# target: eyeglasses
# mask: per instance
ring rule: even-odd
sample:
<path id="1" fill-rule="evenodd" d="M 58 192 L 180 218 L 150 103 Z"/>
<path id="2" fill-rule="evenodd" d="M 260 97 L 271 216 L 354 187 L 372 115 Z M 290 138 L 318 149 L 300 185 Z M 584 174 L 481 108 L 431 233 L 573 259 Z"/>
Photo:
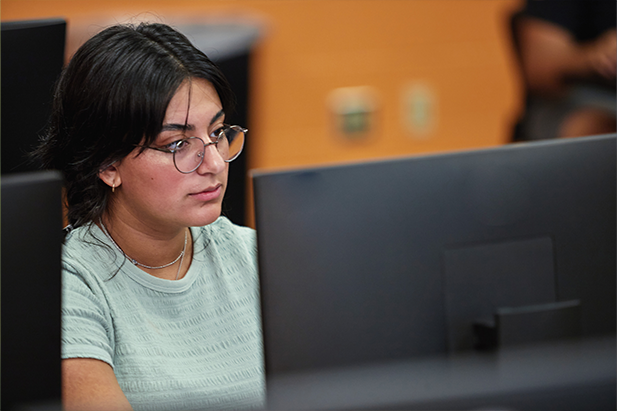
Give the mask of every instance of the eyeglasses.
<path id="1" fill-rule="evenodd" d="M 173 142 L 165 147 L 139 146 L 140 147 L 146 148 L 173 154 L 174 165 L 179 172 L 186 174 L 192 173 L 203 163 L 205 155 L 205 150 L 207 146 L 214 145 L 225 162 L 229 163 L 237 158 L 240 154 L 243 148 L 247 129 L 236 125 L 225 125 L 210 136 L 210 141 L 206 143 L 200 137 L 191 137 Z"/>

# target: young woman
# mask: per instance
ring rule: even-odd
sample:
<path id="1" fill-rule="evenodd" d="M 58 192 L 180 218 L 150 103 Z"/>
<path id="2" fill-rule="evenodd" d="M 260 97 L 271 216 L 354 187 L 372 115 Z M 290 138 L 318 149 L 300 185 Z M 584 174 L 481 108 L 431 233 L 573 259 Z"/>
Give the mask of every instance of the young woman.
<path id="1" fill-rule="evenodd" d="M 254 232 L 220 216 L 229 163 L 241 153 L 246 129 L 224 123 L 233 101 L 226 79 L 214 64 L 179 33 L 163 23 L 113 26 L 94 36 L 77 51 L 58 82 L 49 130 L 36 153 L 48 168 L 60 169 L 65 175 L 69 228 L 63 251 L 63 401 L 66 410 L 113 409 L 182 410 L 260 408 L 264 401 L 264 384 Z"/>

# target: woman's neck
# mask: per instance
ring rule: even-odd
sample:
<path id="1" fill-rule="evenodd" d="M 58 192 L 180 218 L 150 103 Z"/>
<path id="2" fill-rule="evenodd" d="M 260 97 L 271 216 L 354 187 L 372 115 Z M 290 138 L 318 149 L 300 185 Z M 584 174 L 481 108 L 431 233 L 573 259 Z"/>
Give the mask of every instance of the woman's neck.
<path id="1" fill-rule="evenodd" d="M 111 239 L 125 256 L 128 261 L 147 273 L 159 278 L 171 280 L 183 278 L 187 271 L 192 260 L 192 237 L 188 227 L 179 227 L 165 230 L 153 228 L 139 221 L 134 221 L 117 217 L 109 213 L 105 213 L 97 223 L 101 228 Z"/>

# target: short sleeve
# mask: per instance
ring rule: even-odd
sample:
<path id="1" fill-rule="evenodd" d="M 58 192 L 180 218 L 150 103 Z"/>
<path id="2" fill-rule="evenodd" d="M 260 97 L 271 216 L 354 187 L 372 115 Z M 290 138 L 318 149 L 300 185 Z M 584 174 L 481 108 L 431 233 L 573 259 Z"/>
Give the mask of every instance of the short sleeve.
<path id="1" fill-rule="evenodd" d="M 62 358 L 91 358 L 100 360 L 114 366 L 113 361 L 114 343 L 112 321 L 110 312 L 101 289 L 95 281 L 87 281 L 88 276 L 84 274 L 85 268 L 65 262 L 63 265 L 62 280 Z"/>

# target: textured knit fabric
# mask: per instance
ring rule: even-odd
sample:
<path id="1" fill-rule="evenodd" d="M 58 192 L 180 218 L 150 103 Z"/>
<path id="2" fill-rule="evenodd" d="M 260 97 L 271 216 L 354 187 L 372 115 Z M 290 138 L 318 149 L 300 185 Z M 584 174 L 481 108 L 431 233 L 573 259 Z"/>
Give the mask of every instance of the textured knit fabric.
<path id="1" fill-rule="evenodd" d="M 164 280 L 149 275 L 127 261 L 114 245 L 96 225 L 84 226 L 72 231 L 66 239 L 63 254 L 62 358 L 95 358 L 111 364 L 122 389 L 135 410 L 182 410 L 259 408 L 264 406 L 265 390 L 260 326 L 255 234 L 251 229 L 234 225 L 223 216 L 211 225 L 191 229 L 194 242 L 194 254 L 191 266 L 185 277 L 177 281 Z"/>

